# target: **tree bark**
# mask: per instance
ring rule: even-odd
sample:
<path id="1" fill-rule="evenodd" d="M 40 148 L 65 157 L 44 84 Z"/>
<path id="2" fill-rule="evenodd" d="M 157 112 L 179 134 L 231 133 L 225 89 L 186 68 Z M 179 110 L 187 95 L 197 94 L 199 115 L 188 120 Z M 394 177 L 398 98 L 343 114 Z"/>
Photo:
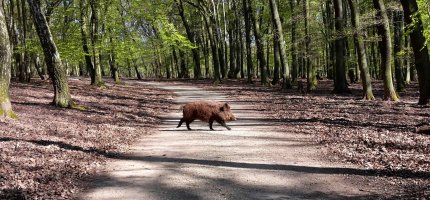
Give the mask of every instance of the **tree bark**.
<path id="1" fill-rule="evenodd" d="M 298 76 L 298 69 L 297 48 L 296 40 L 297 36 L 296 34 L 297 24 L 297 19 L 293 16 L 295 16 L 295 7 L 297 4 L 297 0 L 290 0 L 290 6 L 292 15 L 291 30 L 291 41 L 292 45 L 291 49 L 292 65 L 292 82 L 295 82 Z"/>
<path id="2" fill-rule="evenodd" d="M 191 29 L 191 28 L 185 16 L 183 4 L 182 0 L 175 0 L 177 6 L 179 11 L 179 14 L 181 18 L 187 34 L 189 40 L 197 47 L 199 47 L 199 44 L 197 44 L 196 35 Z M 194 78 L 196 79 L 200 79 L 201 77 L 201 72 L 200 57 L 200 53 L 199 48 L 193 48 L 192 51 L 193 60 L 194 64 Z"/>
<path id="3" fill-rule="evenodd" d="M 290 70 L 288 64 L 288 60 L 286 52 L 286 46 L 285 41 L 283 35 L 283 30 L 281 21 L 279 16 L 278 7 L 276 1 L 277 0 L 270 0 L 270 5 L 272 12 L 272 19 L 275 23 L 274 22 L 275 26 L 274 34 L 276 34 L 276 38 L 279 48 L 279 57 L 282 71 L 283 87 L 283 88 L 288 89 L 292 87 L 291 82 Z"/>
<path id="4" fill-rule="evenodd" d="M 363 38 L 361 34 L 360 25 L 359 11 L 357 5 L 357 0 L 348 0 L 349 2 L 351 13 L 351 19 L 352 25 L 354 29 L 354 42 L 356 47 L 358 58 L 358 64 L 361 72 L 361 76 L 363 92 L 363 99 L 369 100 L 373 100 L 375 99 L 372 88 L 371 79 L 368 67 L 366 50 L 364 45 Z"/>
<path id="5" fill-rule="evenodd" d="M 74 105 L 69 92 L 69 88 L 65 71 L 61 61 L 59 52 L 58 51 L 49 28 L 47 21 L 40 8 L 40 0 L 27 0 L 30 6 L 30 10 L 32 14 L 35 28 L 39 37 L 40 42 L 44 52 L 46 65 L 47 65 L 49 75 L 52 81 L 54 89 L 54 97 L 53 104 L 60 107 L 73 107 Z"/>
<path id="6" fill-rule="evenodd" d="M 90 35 L 92 47 L 94 74 L 94 78 L 95 80 L 94 85 L 99 86 L 99 87 L 104 85 L 104 83 L 102 79 L 101 66 L 100 62 L 97 55 L 99 53 L 96 46 L 99 45 L 99 27 L 98 8 L 99 4 L 98 0 L 90 0 L 91 14 L 90 22 L 91 30 Z"/>
<path id="7" fill-rule="evenodd" d="M 311 58 L 311 49 L 310 45 L 311 43 L 311 39 L 309 35 L 309 2 L 308 0 L 304 0 L 303 3 L 304 12 L 305 36 L 305 45 L 306 55 L 307 75 L 307 91 L 312 91 L 316 89 L 317 88 L 316 69 L 316 68 Z"/>
<path id="8" fill-rule="evenodd" d="M 252 81 L 253 75 L 253 63 L 252 58 L 251 39 L 251 24 L 250 17 L 249 0 L 242 0 L 243 4 L 244 15 L 245 27 L 245 34 L 246 50 L 247 70 L 247 82 L 249 83 L 253 83 L 253 79 Z"/>
<path id="9" fill-rule="evenodd" d="M 401 0 L 402 6 L 404 11 L 404 15 L 406 24 L 411 25 L 413 21 L 415 22 L 410 33 L 410 42 L 413 49 L 415 61 L 415 67 L 418 73 L 419 88 L 420 94 L 419 100 L 418 104 L 425 105 L 429 103 L 430 95 L 430 60 L 429 55 L 428 48 L 425 42 L 426 40 L 423 34 L 423 24 L 419 13 L 417 4 L 416 0 Z"/>
<path id="10" fill-rule="evenodd" d="M 257 49 L 257 60 L 259 61 L 260 71 L 261 85 L 268 85 L 267 74 L 267 64 L 264 53 L 264 48 L 263 39 L 261 34 L 260 25 L 257 19 L 257 11 L 253 11 L 258 9 L 253 9 L 252 2 L 253 1 L 249 1 L 250 13 L 249 12 L 250 16 L 251 19 L 254 32 L 254 36 Z"/>
<path id="11" fill-rule="evenodd" d="M 11 59 L 12 53 L 6 21 L 5 16 L 3 12 L 3 2 L 0 2 L 0 117 L 17 118 L 16 114 L 14 113 L 10 99 L 9 90 L 11 75 Z"/>
<path id="12" fill-rule="evenodd" d="M 347 85 L 345 69 L 346 63 L 345 54 L 346 56 L 344 29 L 344 22 L 343 15 L 344 17 L 343 11 L 344 13 L 343 6 L 343 0 L 334 0 L 335 20 L 335 28 L 339 35 L 335 41 L 335 77 L 334 82 L 335 87 L 333 91 L 335 93 L 351 93 Z"/>
<path id="13" fill-rule="evenodd" d="M 401 11 L 395 10 L 397 11 L 393 11 L 393 16 L 394 38 L 394 58 L 395 70 L 396 88 L 398 92 L 402 92 L 404 91 L 406 86 L 404 77 L 403 72 L 403 65 L 401 56 L 399 55 L 401 52 L 403 48 L 403 12 Z"/>
<path id="14" fill-rule="evenodd" d="M 381 57 L 381 66 L 383 70 L 384 94 L 384 100 L 389 100 L 396 101 L 400 100 L 394 88 L 392 76 L 391 64 L 392 54 L 392 48 L 390 32 L 389 21 L 386 9 L 383 0 L 373 0 L 374 7 L 377 11 L 377 15 L 380 21 L 378 25 L 377 24 L 378 33 L 382 38 L 379 44 L 380 53 Z"/>
<path id="15" fill-rule="evenodd" d="M 84 0 L 80 0 L 80 28 L 82 40 L 82 46 L 84 54 L 85 62 L 86 67 L 90 75 L 91 83 L 91 85 L 94 85 L 96 81 L 95 78 L 95 72 L 93 64 L 91 59 L 91 55 L 89 51 L 88 43 L 87 38 L 86 16 L 86 5 L 84 5 Z"/>

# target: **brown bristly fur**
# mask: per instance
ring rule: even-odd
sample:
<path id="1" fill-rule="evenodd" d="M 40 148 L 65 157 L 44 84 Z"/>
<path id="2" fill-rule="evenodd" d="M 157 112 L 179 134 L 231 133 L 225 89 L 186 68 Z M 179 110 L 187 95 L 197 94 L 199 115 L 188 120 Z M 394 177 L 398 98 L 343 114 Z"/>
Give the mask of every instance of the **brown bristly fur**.
<path id="1" fill-rule="evenodd" d="M 180 127 L 183 122 L 186 122 L 188 130 L 192 130 L 189 128 L 189 124 L 195 120 L 198 119 L 205 122 L 209 122 L 210 128 L 212 131 L 212 125 L 213 121 L 217 121 L 219 123 L 223 126 L 230 130 L 230 128 L 224 123 L 227 121 L 232 121 L 236 119 L 231 111 L 230 106 L 226 103 L 217 102 L 213 101 L 194 101 L 196 102 L 187 103 L 183 108 L 183 117 L 179 123 L 178 127 Z"/>

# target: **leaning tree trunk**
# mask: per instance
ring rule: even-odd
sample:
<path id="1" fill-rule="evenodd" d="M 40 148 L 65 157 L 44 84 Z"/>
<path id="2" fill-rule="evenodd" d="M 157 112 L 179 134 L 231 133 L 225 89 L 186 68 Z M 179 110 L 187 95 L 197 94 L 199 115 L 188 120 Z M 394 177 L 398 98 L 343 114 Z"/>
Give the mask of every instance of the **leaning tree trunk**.
<path id="1" fill-rule="evenodd" d="M 419 87 L 420 95 L 418 104 L 425 105 L 429 103 L 430 95 L 430 60 L 429 55 L 428 48 L 425 42 L 426 40 L 423 34 L 423 26 L 420 15 L 417 11 L 418 11 L 417 1 L 413 0 L 401 0 L 404 12 L 405 22 L 410 26 L 414 21 L 414 25 L 411 27 L 410 38 L 410 42 L 413 49 L 415 61 L 415 66 L 417 70 L 418 74 Z"/>
<path id="2" fill-rule="evenodd" d="M 41 10 L 39 0 L 27 0 L 30 6 L 30 10 L 32 14 L 35 28 L 39 37 L 40 42 L 44 52 L 46 65 L 47 65 L 49 75 L 52 81 L 54 89 L 54 97 L 53 104 L 60 107 L 70 107 L 74 106 L 70 93 L 65 70 L 62 64 L 58 50 L 54 41 L 47 22 L 45 17 Z"/>
<path id="3" fill-rule="evenodd" d="M 5 117 L 16 118 L 16 114 L 13 112 L 11 103 L 9 95 L 9 89 L 11 74 L 11 55 L 12 53 L 9 38 L 6 22 L 5 15 L 4 17 L 3 9 L 0 9 L 0 117 Z M 0 2 L 0 8 L 3 8 L 2 2 Z"/>
<path id="4" fill-rule="evenodd" d="M 347 85 L 345 69 L 346 61 L 345 57 L 346 53 L 345 43 L 344 28 L 344 21 L 343 16 L 344 16 L 343 12 L 344 12 L 342 4 L 344 2 L 341 0 L 334 0 L 335 19 L 335 28 L 337 32 L 341 34 L 341 35 L 336 38 L 335 43 L 335 58 L 336 56 L 335 63 L 335 81 L 334 79 L 335 84 L 334 93 L 350 93 L 350 91 Z"/>
<path id="5" fill-rule="evenodd" d="M 368 67 L 366 50 L 364 44 L 362 35 L 359 33 L 361 32 L 360 27 L 359 11 L 357 5 L 357 0 L 349 0 L 349 2 L 351 13 L 351 17 L 352 25 L 355 30 L 354 31 L 354 42 L 356 47 L 358 58 L 358 64 L 361 72 L 361 76 L 363 91 L 363 99 L 370 100 L 374 100 L 375 98 L 373 94 L 372 88 L 371 79 Z"/>
<path id="6" fill-rule="evenodd" d="M 283 84 L 283 88 L 287 89 L 291 88 L 291 81 L 290 72 L 288 64 L 288 57 L 287 59 L 285 40 L 284 41 L 282 25 L 279 15 L 278 8 L 276 1 L 277 0 L 270 0 L 270 5 L 272 13 L 272 19 L 275 23 L 275 29 L 274 33 L 278 37 L 276 37 L 279 48 L 279 56 L 282 70 Z"/>
<path id="7" fill-rule="evenodd" d="M 373 0 L 373 3 L 380 21 L 377 26 L 378 33 L 382 38 L 379 44 L 379 46 L 381 57 L 381 66 L 383 70 L 384 94 L 384 100 L 389 100 L 396 101 L 400 100 L 394 88 L 392 76 L 391 64 L 392 54 L 392 48 L 390 32 L 389 21 L 386 9 L 383 0 Z"/>

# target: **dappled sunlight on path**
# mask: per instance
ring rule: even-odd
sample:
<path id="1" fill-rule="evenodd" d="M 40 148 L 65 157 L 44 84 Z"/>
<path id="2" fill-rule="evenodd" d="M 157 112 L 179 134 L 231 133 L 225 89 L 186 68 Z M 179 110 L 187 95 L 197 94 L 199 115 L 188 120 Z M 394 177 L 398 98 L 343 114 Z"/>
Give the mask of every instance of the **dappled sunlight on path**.
<path id="1" fill-rule="evenodd" d="M 95 178 L 93 185 L 82 199 L 347 199 L 367 199 L 376 197 L 376 191 L 366 183 L 360 183 L 364 180 L 371 181 L 373 176 L 377 176 L 378 172 L 358 169 L 356 167 L 324 162 L 319 151 L 320 147 L 311 140 L 309 135 L 283 132 L 278 121 L 269 119 L 254 109 L 253 105 L 235 101 L 222 94 L 202 90 L 196 87 L 179 84 L 150 82 L 146 84 L 161 88 L 174 91 L 177 95 L 175 108 L 172 113 L 165 113 L 161 118 L 163 122 L 156 133 L 143 137 L 133 146 L 129 155 L 118 156 L 111 164 L 105 174 Z M 188 131 L 184 126 L 176 128 L 182 114 L 180 106 L 187 102 L 200 99 L 230 102 L 231 108 L 238 120 L 226 123 L 233 129 L 229 131 L 214 122 L 214 131 L 210 131 L 207 123 L 196 121 L 191 124 L 192 131 Z"/>

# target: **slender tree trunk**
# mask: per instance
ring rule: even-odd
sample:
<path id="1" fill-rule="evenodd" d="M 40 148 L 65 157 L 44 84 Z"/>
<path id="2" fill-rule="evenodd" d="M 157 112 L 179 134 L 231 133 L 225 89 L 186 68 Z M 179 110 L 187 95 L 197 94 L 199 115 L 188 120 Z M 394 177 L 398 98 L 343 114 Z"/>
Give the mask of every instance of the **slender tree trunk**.
<path id="1" fill-rule="evenodd" d="M 90 0 L 91 14 L 90 24 L 91 26 L 91 39 L 93 58 L 93 63 L 94 71 L 95 81 L 94 85 L 99 86 L 99 87 L 104 85 L 104 83 L 102 79 L 101 66 L 100 61 L 99 63 L 97 54 L 101 52 L 97 52 L 97 45 L 99 45 L 99 27 L 98 8 L 99 4 L 98 0 Z"/>
<path id="2" fill-rule="evenodd" d="M 276 35 L 274 38 L 276 43 L 279 48 L 279 59 L 281 66 L 282 71 L 283 87 L 284 89 L 288 89 L 292 87 L 291 82 L 290 70 L 289 69 L 287 56 L 286 51 L 286 46 L 285 41 L 283 35 L 283 30 L 281 21 L 279 15 L 278 8 L 276 0 L 270 0 L 270 5 L 272 16 L 272 20 L 274 23 L 274 34 Z M 278 54 L 276 51 L 275 53 L 275 60 L 276 58 L 276 54 Z"/>
<path id="3" fill-rule="evenodd" d="M 247 82 L 249 83 L 253 83 L 253 79 L 252 81 L 253 75 L 253 65 L 252 58 L 251 39 L 251 22 L 250 17 L 249 0 L 242 0 L 243 4 L 244 15 L 245 27 L 245 32 L 246 48 L 247 68 Z"/>
<path id="4" fill-rule="evenodd" d="M 87 11 L 85 3 L 84 5 L 84 0 L 80 0 L 80 28 L 82 40 L 82 45 L 84 53 L 86 68 L 90 74 L 91 81 L 91 85 L 94 85 L 96 81 L 95 78 L 95 72 L 93 64 L 91 60 L 91 55 L 89 51 L 88 43 L 87 38 L 86 16 Z"/>
<path id="5" fill-rule="evenodd" d="M 12 50 L 10 44 L 9 36 L 4 13 L 3 12 L 3 2 L 0 2 L 0 117 L 17 118 L 16 114 L 14 113 L 10 99 L 9 90 L 11 75 L 11 62 Z"/>
<path id="6" fill-rule="evenodd" d="M 363 90 L 363 99 L 369 100 L 373 100 L 375 99 L 372 88 L 371 79 L 368 67 L 366 50 L 364 44 L 362 35 L 360 34 L 361 30 L 359 30 L 360 26 L 360 20 L 359 15 L 360 17 L 359 11 L 357 5 L 357 0 L 348 0 L 349 2 L 351 13 L 351 17 L 352 25 L 354 29 L 354 42 L 356 47 L 358 58 L 358 65 L 360 69 L 361 73 L 362 86 Z"/>
<path id="7" fill-rule="evenodd" d="M 409 50 L 410 48 L 409 35 L 406 35 L 404 40 L 405 42 L 404 46 L 406 47 L 407 51 L 406 55 L 404 60 L 406 69 L 405 78 L 405 83 L 409 85 L 411 81 L 411 72 L 410 57 Z"/>
<path id="8" fill-rule="evenodd" d="M 39 0 L 27 0 L 33 17 L 35 27 L 40 40 L 41 45 L 43 49 L 45 57 L 45 61 L 48 69 L 49 74 L 53 84 L 54 90 L 54 105 L 61 107 L 70 107 L 74 106 L 71 96 L 69 92 L 69 88 L 65 71 L 61 61 L 59 52 L 58 51 L 49 28 L 47 21 L 40 8 L 40 4 Z"/>
<path id="9" fill-rule="evenodd" d="M 404 12 L 405 20 L 406 24 L 410 25 L 413 21 L 415 22 L 410 33 L 411 45 L 413 49 L 415 60 L 415 67 L 418 73 L 419 88 L 420 94 L 419 100 L 418 104 L 425 105 L 429 103 L 430 95 L 430 60 L 429 55 L 428 48 L 426 44 L 426 40 L 423 34 L 423 25 L 420 14 L 419 14 L 416 0 L 401 0 L 402 5 Z"/>
<path id="10" fill-rule="evenodd" d="M 257 19 L 257 10 L 255 13 L 254 10 L 255 10 L 252 5 L 252 1 L 248 2 L 250 3 L 249 7 L 251 8 L 250 11 L 250 16 L 252 23 L 254 32 L 254 36 L 257 50 L 257 58 L 259 62 L 261 83 L 263 85 L 268 85 L 267 74 L 267 65 L 264 53 L 264 48 L 263 39 L 261 35 L 260 25 Z"/>
<path id="11" fill-rule="evenodd" d="M 345 69 L 346 65 L 345 52 L 345 43 L 344 26 L 343 11 L 344 13 L 343 6 L 343 0 L 334 0 L 335 20 L 335 30 L 341 35 L 336 38 L 335 43 L 335 49 L 336 53 L 335 55 L 336 59 L 335 64 L 335 78 L 334 80 L 335 84 L 334 93 L 351 93 L 347 85 Z"/>
<path id="12" fill-rule="evenodd" d="M 236 23 L 231 23 L 229 29 L 229 39 L 230 49 L 229 47 L 230 52 L 229 56 L 230 66 L 228 74 L 228 78 L 237 78 L 235 77 L 236 65 L 236 49 L 237 43 L 235 40 L 235 27 L 234 27 Z"/>
<path id="13" fill-rule="evenodd" d="M 309 35 L 309 7 L 309 1 L 307 0 L 303 0 L 304 16 L 305 16 L 304 20 L 305 26 L 305 44 L 306 54 L 307 74 L 307 91 L 313 91 L 317 88 L 316 69 L 315 65 L 311 59 L 311 49 L 310 45 L 311 43 L 311 39 Z"/>
<path id="14" fill-rule="evenodd" d="M 295 82 L 298 76 L 298 69 L 297 48 L 297 43 L 296 41 L 297 35 L 296 31 L 297 27 L 297 21 L 295 13 L 296 13 L 295 8 L 297 4 L 297 0 L 290 0 L 290 4 L 292 16 L 291 29 L 291 41 L 292 45 L 291 49 L 292 65 L 292 81 Z"/>
<path id="15" fill-rule="evenodd" d="M 186 30 L 187 35 L 189 40 L 198 47 L 200 45 L 195 41 L 197 41 L 195 35 L 196 35 L 192 30 L 185 16 L 183 4 L 182 0 L 175 0 L 177 6 L 179 11 L 179 14 L 182 20 L 184 26 Z M 196 79 L 200 79 L 201 77 L 200 55 L 200 53 L 199 48 L 194 48 L 192 49 L 192 53 L 194 64 L 194 78 Z"/>
<path id="16" fill-rule="evenodd" d="M 384 88 L 384 100 L 389 100 L 396 101 L 400 100 L 394 88 L 392 76 L 391 64 L 392 54 L 392 49 L 390 32 L 389 21 L 386 9 L 383 0 L 373 0 L 374 6 L 378 13 L 377 16 L 379 17 L 380 23 L 377 25 L 378 33 L 382 38 L 379 44 L 379 46 L 381 57 L 381 65 L 384 72 L 383 74 Z"/>
<path id="17" fill-rule="evenodd" d="M 403 12 L 401 11 L 393 11 L 394 42 L 394 59 L 395 69 L 396 87 L 397 91 L 402 92 L 405 90 L 405 82 L 403 72 L 403 65 L 401 56 L 399 55 L 401 52 L 403 48 Z"/>

